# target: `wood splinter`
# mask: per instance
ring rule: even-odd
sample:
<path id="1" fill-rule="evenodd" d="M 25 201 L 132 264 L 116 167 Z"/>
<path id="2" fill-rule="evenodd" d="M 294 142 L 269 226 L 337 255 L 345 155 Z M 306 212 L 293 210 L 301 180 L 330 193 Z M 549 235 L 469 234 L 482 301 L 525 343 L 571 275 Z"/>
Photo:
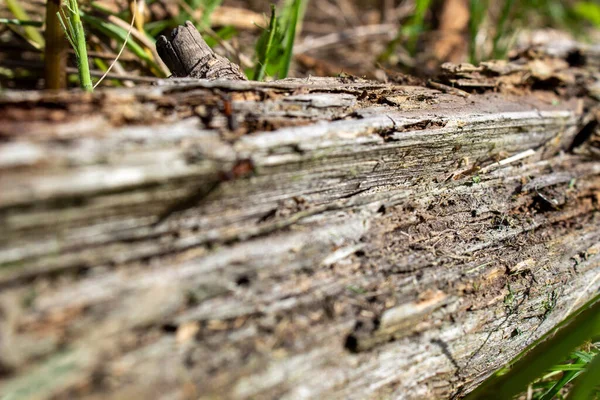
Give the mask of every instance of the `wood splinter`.
<path id="1" fill-rule="evenodd" d="M 164 36 L 159 37 L 156 44 L 158 54 L 172 72 L 172 77 L 182 78 L 211 79 L 248 80 L 238 66 L 227 59 L 217 54 L 209 47 L 195 27 L 190 21 L 186 21 L 185 26 L 180 26 L 174 29 L 169 40 Z"/>

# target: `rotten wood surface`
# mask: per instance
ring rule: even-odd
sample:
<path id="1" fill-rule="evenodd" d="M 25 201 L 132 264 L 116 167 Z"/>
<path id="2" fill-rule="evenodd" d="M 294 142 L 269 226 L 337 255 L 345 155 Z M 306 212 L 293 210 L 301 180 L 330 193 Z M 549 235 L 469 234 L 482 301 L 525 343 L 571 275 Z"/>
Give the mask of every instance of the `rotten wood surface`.
<path id="1" fill-rule="evenodd" d="M 546 89 L 462 94 L 422 87 L 377 83 L 346 77 L 295 79 L 266 83 L 242 81 L 170 81 L 159 87 L 100 91 L 94 94 L 5 92 L 0 98 L 0 393 L 10 399 L 103 398 L 299 399 L 438 398 L 463 395 L 600 290 L 600 161 L 585 149 L 597 128 L 592 98 L 565 96 Z"/>

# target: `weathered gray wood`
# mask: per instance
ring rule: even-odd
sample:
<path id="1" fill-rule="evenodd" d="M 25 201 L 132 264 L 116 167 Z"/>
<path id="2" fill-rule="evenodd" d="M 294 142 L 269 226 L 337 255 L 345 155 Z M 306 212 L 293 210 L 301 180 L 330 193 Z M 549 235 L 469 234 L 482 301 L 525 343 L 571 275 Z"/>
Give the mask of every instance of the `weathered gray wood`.
<path id="1" fill-rule="evenodd" d="M 0 355 L 0 393 L 9 398 L 279 398 L 294 399 L 433 398 L 464 394 L 600 289 L 600 161 L 579 151 L 589 138 L 572 147 L 591 120 L 591 99 L 567 99 L 545 90 L 523 95 L 490 93 L 461 96 L 427 88 L 387 85 L 350 78 L 312 78 L 269 83 L 209 81 L 85 94 L 4 93 L 0 99 Z"/>
<path id="2" fill-rule="evenodd" d="M 170 69 L 174 77 L 187 77 L 199 79 L 222 79 L 245 80 L 247 79 L 244 74 L 240 71 L 239 67 L 220 55 L 215 54 L 202 38 L 200 34 L 191 22 L 187 21 L 185 26 L 180 26 L 174 29 L 169 40 L 164 36 L 160 36 L 157 41 L 157 51 L 161 58 Z"/>

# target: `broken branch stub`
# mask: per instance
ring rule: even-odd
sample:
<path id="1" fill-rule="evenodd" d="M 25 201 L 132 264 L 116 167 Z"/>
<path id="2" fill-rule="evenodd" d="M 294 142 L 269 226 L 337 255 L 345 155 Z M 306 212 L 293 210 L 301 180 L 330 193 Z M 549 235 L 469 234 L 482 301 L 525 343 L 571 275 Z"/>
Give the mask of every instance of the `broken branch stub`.
<path id="1" fill-rule="evenodd" d="M 174 29 L 169 40 L 164 36 L 160 36 L 156 45 L 158 53 L 162 59 L 171 71 L 174 77 L 181 78 L 186 77 L 200 79 L 214 79 L 247 80 L 238 66 L 225 58 L 215 53 L 207 44 L 191 22 L 188 20 L 184 26 L 180 26 Z"/>

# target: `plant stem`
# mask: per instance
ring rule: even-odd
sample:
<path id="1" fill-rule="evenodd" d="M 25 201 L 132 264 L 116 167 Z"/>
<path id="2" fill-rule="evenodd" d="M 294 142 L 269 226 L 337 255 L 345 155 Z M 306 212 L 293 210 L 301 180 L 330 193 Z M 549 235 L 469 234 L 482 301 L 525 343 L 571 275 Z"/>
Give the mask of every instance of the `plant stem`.
<path id="1" fill-rule="evenodd" d="M 71 8 L 75 11 L 72 16 L 72 20 L 74 25 L 76 37 L 75 43 L 77 47 L 76 52 L 79 55 L 78 60 L 78 67 L 81 87 L 88 92 L 93 90 L 91 79 L 85 39 L 85 35 L 77 4 L 77 0 L 70 0 Z"/>
<path id="2" fill-rule="evenodd" d="M 68 3 L 62 8 L 61 12 L 56 13 L 57 18 L 65 34 L 75 53 L 77 60 L 78 71 L 80 80 L 80 86 L 86 91 L 93 92 L 87 50 L 85 39 L 85 35 L 77 2 L 77 0 L 68 0 Z"/>
<path id="3" fill-rule="evenodd" d="M 61 0 L 47 0 L 46 7 L 46 25 L 45 36 L 46 46 L 44 52 L 44 56 L 45 66 L 44 71 L 45 85 L 46 89 L 62 89 L 66 87 L 66 41 L 60 25 L 57 13 L 61 10 Z"/>

